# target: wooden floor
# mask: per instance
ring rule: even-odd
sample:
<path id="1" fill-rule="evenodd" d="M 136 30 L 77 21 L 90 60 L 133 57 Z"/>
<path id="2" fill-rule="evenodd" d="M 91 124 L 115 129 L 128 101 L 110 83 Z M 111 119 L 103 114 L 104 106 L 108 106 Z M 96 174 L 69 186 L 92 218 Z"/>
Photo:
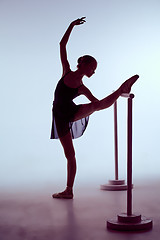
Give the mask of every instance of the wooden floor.
<path id="1" fill-rule="evenodd" d="M 137 212 L 154 221 L 152 230 L 144 232 L 126 232 L 110 231 L 106 229 L 106 222 L 108 219 L 115 218 L 116 215 L 126 211 L 126 191 L 117 192 L 100 190 L 98 186 L 76 187 L 75 192 L 75 198 L 72 200 L 59 200 L 51 198 L 52 191 L 54 188 L 50 186 L 36 191 L 21 190 L 17 190 L 14 192 L 1 192 L 0 203 L 0 240 L 17 240 L 21 239 L 26 240 L 107 240 L 129 240 L 127 239 L 136 240 L 155 240 L 159 239 L 160 233 L 160 181 L 156 181 L 151 183 L 146 184 L 138 183 L 134 186 L 133 195 L 133 213 Z"/>

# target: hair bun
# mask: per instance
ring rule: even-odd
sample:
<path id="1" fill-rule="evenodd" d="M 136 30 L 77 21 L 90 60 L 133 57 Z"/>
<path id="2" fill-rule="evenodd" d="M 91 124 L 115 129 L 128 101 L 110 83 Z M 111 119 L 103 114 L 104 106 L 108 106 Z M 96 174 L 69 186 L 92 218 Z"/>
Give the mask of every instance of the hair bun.
<path id="1" fill-rule="evenodd" d="M 85 55 L 80 57 L 79 57 L 77 61 L 78 63 L 77 67 L 80 68 L 82 63 L 87 64 L 89 64 L 93 62 L 96 63 L 97 66 L 97 62 L 96 59 L 89 55 Z"/>
<path id="2" fill-rule="evenodd" d="M 80 57 L 78 60 L 78 64 L 81 64 L 83 60 L 83 57 Z"/>

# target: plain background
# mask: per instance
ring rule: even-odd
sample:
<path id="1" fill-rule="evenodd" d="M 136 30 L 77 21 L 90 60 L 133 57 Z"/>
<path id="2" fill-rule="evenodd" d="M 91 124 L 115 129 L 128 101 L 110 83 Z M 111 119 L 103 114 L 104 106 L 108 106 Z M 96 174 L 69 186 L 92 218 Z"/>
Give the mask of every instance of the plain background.
<path id="1" fill-rule="evenodd" d="M 0 0 L 0 76 L 1 82 L 0 105 L 0 143 L 1 147 L 0 158 L 0 187 L 9 190 L 18 187 L 38 187 L 49 183 L 65 185 L 66 175 L 66 162 L 59 140 L 50 140 L 51 118 L 51 112 L 54 90 L 62 72 L 59 54 L 59 42 L 70 22 L 82 16 L 86 16 L 86 23 L 74 28 L 67 46 L 68 56 L 72 70 L 76 70 L 77 58 L 85 54 L 93 55 L 98 60 L 98 67 L 94 76 L 90 79 L 84 78 L 84 83 L 97 98 L 101 99 L 117 88 L 121 83 L 134 74 L 139 74 L 140 78 L 131 90 L 135 95 L 133 111 L 133 179 L 141 180 L 158 179 L 160 170 L 159 157 L 159 143 L 160 129 L 159 124 L 160 120 L 159 107 L 160 100 L 159 89 L 160 70 L 159 66 L 160 54 L 160 2 L 155 0 L 137 0 L 133 1 L 121 0 L 101 0 L 97 1 L 89 0 L 5 0 Z M 113 127 L 113 106 L 109 109 L 94 113 L 90 118 L 89 124 L 84 136 L 74 141 L 78 165 L 77 184 L 93 183 L 97 185 L 102 184 L 114 178 L 114 150 Z M 126 108 L 127 100 L 120 98 L 118 102 L 119 158 L 119 172 L 120 178 L 126 178 Z M 87 102 L 86 98 L 80 97 L 76 102 Z"/>

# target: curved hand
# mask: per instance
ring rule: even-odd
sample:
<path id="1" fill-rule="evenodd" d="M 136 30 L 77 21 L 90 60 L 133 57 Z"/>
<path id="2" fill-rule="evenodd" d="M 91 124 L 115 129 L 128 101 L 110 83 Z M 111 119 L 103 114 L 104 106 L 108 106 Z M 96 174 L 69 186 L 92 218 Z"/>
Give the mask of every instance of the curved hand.
<path id="1" fill-rule="evenodd" d="M 85 19 L 87 17 L 81 17 L 83 18 L 79 18 L 75 20 L 71 23 L 73 26 L 82 24 L 86 22 Z"/>
<path id="2" fill-rule="evenodd" d="M 85 21 L 85 17 L 82 17 L 82 18 L 75 20 L 70 24 L 63 37 L 60 42 L 60 52 L 61 60 L 63 68 L 63 75 L 70 70 L 70 67 L 67 57 L 66 45 L 67 43 L 72 30 L 75 25 L 79 25 L 84 23 Z"/>

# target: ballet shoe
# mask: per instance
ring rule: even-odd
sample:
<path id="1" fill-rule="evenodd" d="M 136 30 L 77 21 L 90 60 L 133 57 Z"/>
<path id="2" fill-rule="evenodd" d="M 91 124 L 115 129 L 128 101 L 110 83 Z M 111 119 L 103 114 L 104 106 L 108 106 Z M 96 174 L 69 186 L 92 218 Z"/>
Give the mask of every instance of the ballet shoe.
<path id="1" fill-rule="evenodd" d="M 122 85 L 121 87 L 122 93 L 129 93 L 133 84 L 136 82 L 139 77 L 139 75 L 135 75 L 125 81 Z"/>
<path id="2" fill-rule="evenodd" d="M 62 199 L 73 199 L 73 193 L 67 193 L 67 191 L 63 191 L 65 192 L 56 193 L 52 195 L 53 198 Z"/>
<path id="3" fill-rule="evenodd" d="M 134 83 L 136 82 L 139 77 L 139 75 L 135 75 L 133 76 L 126 81 L 126 83 L 127 81 L 129 86 L 127 86 L 131 88 Z"/>

